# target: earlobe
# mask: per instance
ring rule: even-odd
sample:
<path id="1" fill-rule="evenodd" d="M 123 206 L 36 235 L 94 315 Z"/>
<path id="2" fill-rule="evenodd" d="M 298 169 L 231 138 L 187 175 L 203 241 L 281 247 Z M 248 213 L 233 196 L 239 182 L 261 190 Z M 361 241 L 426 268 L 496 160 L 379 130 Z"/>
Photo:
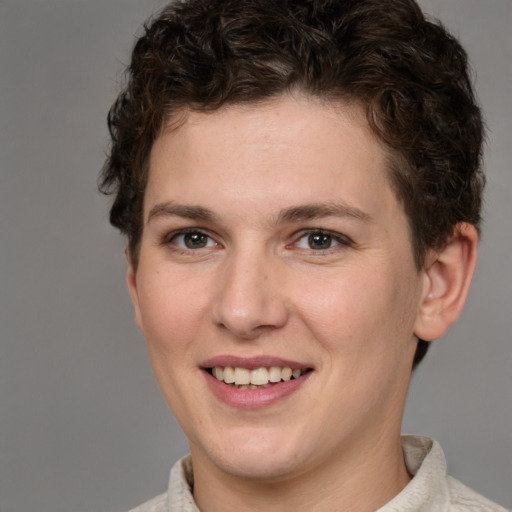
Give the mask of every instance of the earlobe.
<path id="1" fill-rule="evenodd" d="M 125 255 L 127 260 L 128 266 L 126 278 L 127 285 L 133 305 L 136 325 L 142 332 L 142 324 L 140 311 L 138 290 L 137 281 L 137 273 L 135 268 L 128 247 L 125 250 Z"/>
<path id="2" fill-rule="evenodd" d="M 478 232 L 474 226 L 466 223 L 459 223 L 454 227 L 452 235 L 444 247 L 438 251 L 432 252 L 427 259 L 426 267 L 423 271 L 425 280 L 414 333 L 420 339 L 432 341 L 442 336 L 446 331 L 458 318 L 464 306 L 477 262 Z"/>

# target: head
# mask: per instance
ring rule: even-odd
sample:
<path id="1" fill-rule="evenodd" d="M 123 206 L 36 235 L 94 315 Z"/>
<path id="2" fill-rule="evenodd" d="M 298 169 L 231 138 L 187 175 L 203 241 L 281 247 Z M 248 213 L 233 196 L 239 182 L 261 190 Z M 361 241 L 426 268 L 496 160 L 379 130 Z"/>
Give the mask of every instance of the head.
<path id="1" fill-rule="evenodd" d="M 313 0 L 304 2 L 264 0 L 193 0 L 173 3 L 147 24 L 134 49 L 125 87 L 108 115 L 112 146 L 101 177 L 101 190 L 116 194 L 109 219 L 127 236 L 130 260 L 136 268 L 143 225 L 143 208 L 151 149 L 163 126 L 170 121 L 179 124 L 184 111 L 211 112 L 228 105 L 257 104 L 289 92 L 296 92 L 327 101 L 342 101 L 363 107 L 370 129 L 387 150 L 389 178 L 408 218 L 412 250 L 417 267 L 422 268 L 428 250 L 442 248 L 460 221 L 479 226 L 483 176 L 481 170 L 482 120 L 471 88 L 466 55 L 459 43 L 438 23 L 426 19 L 414 0 Z M 420 340 L 415 360 L 416 365 L 425 354 L 428 344 Z"/>
<path id="2" fill-rule="evenodd" d="M 228 475 L 254 482 L 288 480 L 329 470 L 369 476 L 393 458 L 407 480 L 399 445 L 400 424 L 413 365 L 425 354 L 425 342 L 440 337 L 461 311 L 475 265 L 482 183 L 480 164 L 482 121 L 472 93 L 464 50 L 440 25 L 426 20 L 411 0 L 292 0 L 191 0 L 172 4 L 146 26 L 133 51 L 127 83 L 108 116 L 113 148 L 103 170 L 102 189 L 116 193 L 110 220 L 128 236 L 128 281 L 137 323 L 147 338 L 151 362 L 163 393 L 190 441 L 198 494 L 209 479 L 212 489 Z M 247 378 L 255 388 L 244 389 Z"/>

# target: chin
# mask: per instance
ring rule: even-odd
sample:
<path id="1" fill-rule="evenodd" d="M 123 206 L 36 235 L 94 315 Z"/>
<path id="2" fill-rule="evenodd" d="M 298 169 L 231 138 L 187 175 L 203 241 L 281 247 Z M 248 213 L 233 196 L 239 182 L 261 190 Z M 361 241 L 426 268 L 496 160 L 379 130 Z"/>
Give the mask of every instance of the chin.
<path id="1" fill-rule="evenodd" d="M 309 458 L 306 448 L 300 440 L 298 435 L 295 443 L 288 432 L 271 435 L 268 431 L 263 433 L 252 428 L 250 432 L 231 432 L 226 442 L 216 446 L 208 445 L 205 451 L 208 457 L 218 469 L 226 473 L 241 478 L 261 480 L 263 482 L 270 479 L 275 482 L 276 479 L 290 477 L 297 472 L 298 467 L 302 468 Z"/>
<path id="2" fill-rule="evenodd" d="M 297 473 L 300 466 L 299 459 L 284 454 L 270 454 L 255 450 L 241 457 L 229 456 L 219 462 L 218 467 L 226 473 L 239 478 L 257 480 L 263 483 L 270 481 L 273 483 L 280 480 L 285 480 L 292 477 Z"/>

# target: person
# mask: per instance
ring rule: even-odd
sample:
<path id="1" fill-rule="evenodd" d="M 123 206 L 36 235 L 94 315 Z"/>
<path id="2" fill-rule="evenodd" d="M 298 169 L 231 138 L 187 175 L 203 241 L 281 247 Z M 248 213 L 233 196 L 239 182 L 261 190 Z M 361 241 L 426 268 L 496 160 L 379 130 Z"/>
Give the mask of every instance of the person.
<path id="1" fill-rule="evenodd" d="M 433 341 L 443 335 L 461 313 L 476 264 L 484 176 L 481 169 L 483 122 L 472 88 L 465 50 L 438 22 L 427 19 L 413 0 L 185 0 L 172 3 L 148 23 L 135 45 L 125 86 L 108 114 L 112 146 L 102 172 L 100 189 L 115 195 L 110 220 L 127 237 L 128 285 L 138 326 L 146 338 L 151 362 L 160 388 L 189 441 L 190 455 L 173 466 L 168 491 L 133 510 L 138 511 L 382 511 L 501 511 L 505 510 L 448 476 L 443 453 L 437 441 L 399 434 L 411 374 Z"/>

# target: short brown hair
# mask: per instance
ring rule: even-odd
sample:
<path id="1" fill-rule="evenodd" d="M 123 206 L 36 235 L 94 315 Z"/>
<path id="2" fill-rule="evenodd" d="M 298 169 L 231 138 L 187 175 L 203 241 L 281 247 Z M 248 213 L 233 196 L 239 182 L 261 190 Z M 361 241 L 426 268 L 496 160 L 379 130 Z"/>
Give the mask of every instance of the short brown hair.
<path id="1" fill-rule="evenodd" d="M 149 154 L 164 122 L 183 108 L 199 111 L 216 110 L 224 105 L 261 101 L 295 89 L 313 96 L 357 102 L 365 107 L 368 121 L 374 133 L 390 149 L 392 182 L 409 220 L 416 265 L 421 269 L 427 249 L 443 247 L 458 222 L 467 222 L 479 227 L 484 178 L 481 169 L 483 130 L 481 114 L 473 93 L 465 50 L 439 23 L 426 18 L 414 0 L 180 0 L 172 3 L 146 25 L 134 48 L 125 86 L 109 112 L 108 121 L 112 144 L 100 178 L 100 190 L 116 194 L 110 213 L 111 223 L 127 235 L 131 254 L 136 264 L 143 223 L 143 199 L 147 180 Z M 420 343 L 415 361 L 426 351 L 426 345 Z"/>

